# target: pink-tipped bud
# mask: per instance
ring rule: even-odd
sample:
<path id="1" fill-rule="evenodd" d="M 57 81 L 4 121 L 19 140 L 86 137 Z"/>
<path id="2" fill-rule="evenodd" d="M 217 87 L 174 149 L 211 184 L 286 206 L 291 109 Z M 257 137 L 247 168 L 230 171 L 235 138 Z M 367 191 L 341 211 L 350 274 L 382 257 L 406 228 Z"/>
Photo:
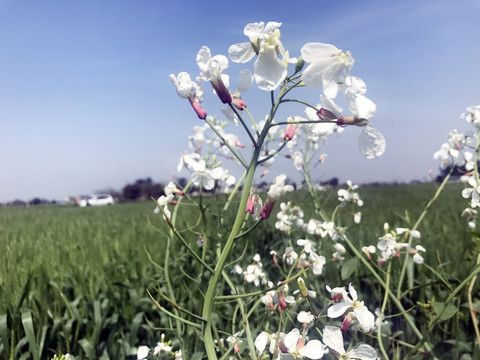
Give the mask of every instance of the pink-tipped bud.
<path id="1" fill-rule="evenodd" d="M 285 132 L 284 137 L 284 141 L 288 141 L 292 140 L 295 134 L 295 124 L 288 124 L 286 129 Z"/>
<path id="2" fill-rule="evenodd" d="M 263 219 L 267 219 L 270 215 L 272 211 L 275 204 L 275 200 L 273 200 L 269 197 L 267 197 L 267 199 L 260 213 L 260 217 Z"/>
<path id="3" fill-rule="evenodd" d="M 287 308 L 287 304 L 283 293 L 284 292 L 280 291 L 277 293 L 278 299 L 278 303 L 280 311 L 281 310 L 285 310 Z"/>
<path id="4" fill-rule="evenodd" d="M 254 195 L 252 192 L 249 198 L 248 198 L 246 206 L 245 213 L 250 212 L 248 213 L 254 214 L 255 206 L 255 200 Z"/>
<path id="5" fill-rule="evenodd" d="M 247 107 L 246 104 L 242 98 L 238 97 L 233 97 L 232 101 L 232 105 L 234 105 L 237 109 L 241 111 L 245 108 Z"/>
<path id="6" fill-rule="evenodd" d="M 203 120 L 207 117 L 207 113 L 202 107 L 196 100 L 194 97 L 193 99 L 189 97 L 188 99 L 192 107 L 196 113 L 199 118 L 199 119 Z"/>
<path id="7" fill-rule="evenodd" d="M 349 314 L 347 314 L 344 319 L 340 328 L 343 331 L 348 331 L 349 328 L 353 320 L 352 316 Z"/>
<path id="8" fill-rule="evenodd" d="M 217 78 L 211 81 L 212 86 L 214 89 L 221 102 L 225 104 L 233 102 L 232 101 L 232 96 L 230 92 L 226 86 L 220 76 Z"/>
<path id="9" fill-rule="evenodd" d="M 331 111 L 324 108 L 322 108 L 316 113 L 319 118 L 323 120 L 332 120 L 337 118 L 337 116 L 332 112 Z"/>

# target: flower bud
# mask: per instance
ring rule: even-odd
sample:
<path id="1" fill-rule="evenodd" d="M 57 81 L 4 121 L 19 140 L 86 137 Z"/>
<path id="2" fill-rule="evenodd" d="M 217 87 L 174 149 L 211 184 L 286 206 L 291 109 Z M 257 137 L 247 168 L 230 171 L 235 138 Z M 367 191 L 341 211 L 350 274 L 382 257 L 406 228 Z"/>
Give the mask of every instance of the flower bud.
<path id="1" fill-rule="evenodd" d="M 241 111 L 245 108 L 247 107 L 245 102 L 244 101 L 241 97 L 233 97 L 232 101 L 232 105 L 234 105 L 237 109 Z"/>
<path id="2" fill-rule="evenodd" d="M 288 141 L 292 140 L 295 134 L 295 124 L 291 123 L 292 124 L 288 124 L 286 129 L 285 132 L 284 137 L 284 141 Z"/>
<path id="3" fill-rule="evenodd" d="M 348 331 L 349 328 L 353 320 L 352 315 L 351 317 L 350 313 L 345 316 L 345 317 L 340 328 L 343 331 Z"/>
<path id="4" fill-rule="evenodd" d="M 232 101 L 232 96 L 229 90 L 228 90 L 220 76 L 216 78 L 211 80 L 211 84 L 220 100 L 225 104 L 233 102 Z"/>
<path id="5" fill-rule="evenodd" d="M 199 118 L 199 119 L 203 120 L 207 117 L 207 113 L 202 107 L 196 100 L 194 97 L 193 99 L 189 97 L 188 99 L 192 107 L 196 113 Z"/>
<path id="6" fill-rule="evenodd" d="M 337 116 L 332 112 L 331 111 L 324 108 L 319 109 L 316 113 L 319 118 L 319 119 L 326 120 L 333 120 L 337 118 Z"/>
<path id="7" fill-rule="evenodd" d="M 279 291 L 277 294 L 278 298 L 278 303 L 280 311 L 281 310 L 285 310 L 287 307 L 287 305 L 283 291 Z"/>
<path id="8" fill-rule="evenodd" d="M 255 205 L 255 201 L 253 192 L 251 192 L 251 194 L 247 201 L 245 212 L 245 213 L 250 212 L 248 213 L 254 214 Z"/>
<path id="9" fill-rule="evenodd" d="M 301 297 L 306 298 L 308 295 L 308 291 L 304 281 L 300 276 L 297 280 L 297 283 L 299 287 L 301 295 Z"/>
<path id="10" fill-rule="evenodd" d="M 305 64 L 305 62 L 301 56 L 297 59 L 297 62 L 295 66 L 295 73 L 296 73 L 300 72 L 303 68 Z"/>
<path id="11" fill-rule="evenodd" d="M 270 215 L 272 211 L 276 201 L 271 199 L 273 198 L 267 197 L 267 199 L 260 213 L 260 217 L 263 219 L 267 219 Z"/>

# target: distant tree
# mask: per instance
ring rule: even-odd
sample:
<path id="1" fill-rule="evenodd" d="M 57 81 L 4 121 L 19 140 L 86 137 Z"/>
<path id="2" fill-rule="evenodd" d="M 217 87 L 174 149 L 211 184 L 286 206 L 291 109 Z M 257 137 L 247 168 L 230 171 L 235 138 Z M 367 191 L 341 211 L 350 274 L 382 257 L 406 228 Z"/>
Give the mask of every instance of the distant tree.
<path id="1" fill-rule="evenodd" d="M 139 185 L 135 184 L 129 184 L 124 187 L 122 191 L 123 197 L 126 200 L 136 200 L 140 198 L 141 194 L 141 188 Z"/>
<path id="2" fill-rule="evenodd" d="M 21 200 L 15 200 L 6 204 L 9 206 L 20 206 L 18 207 L 22 206 L 24 207 L 28 204 L 25 201 Z"/>
<path id="3" fill-rule="evenodd" d="M 134 184 L 127 184 L 122 190 L 123 198 L 126 200 L 144 200 L 149 199 L 152 197 L 157 198 L 164 194 L 164 185 L 160 183 L 154 183 L 152 179 L 148 177 L 144 179 L 137 179 Z"/>
<path id="4" fill-rule="evenodd" d="M 181 177 L 177 179 L 177 182 L 180 187 L 183 188 L 187 185 L 188 181 L 185 177 Z"/>
<path id="5" fill-rule="evenodd" d="M 41 198 L 36 197 L 29 201 L 29 204 L 33 206 L 38 205 L 40 205 L 44 203 L 48 203 L 48 201 L 40 199 Z"/>

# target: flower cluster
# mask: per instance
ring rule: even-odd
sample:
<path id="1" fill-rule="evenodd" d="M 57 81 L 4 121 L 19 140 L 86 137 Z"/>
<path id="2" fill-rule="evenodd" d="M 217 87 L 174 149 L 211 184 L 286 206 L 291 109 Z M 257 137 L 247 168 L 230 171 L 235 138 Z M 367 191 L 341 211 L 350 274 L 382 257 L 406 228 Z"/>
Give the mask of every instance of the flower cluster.
<path id="1" fill-rule="evenodd" d="M 284 232 L 289 233 L 293 227 L 291 226 L 296 226 L 298 228 L 302 228 L 304 224 L 303 217 L 304 215 L 301 207 L 294 205 L 290 201 L 286 203 L 282 202 L 280 205 L 280 210 L 277 214 L 277 218 L 278 220 L 275 224 L 275 228 Z"/>
<path id="2" fill-rule="evenodd" d="M 181 350 L 174 352 L 171 346 L 171 341 L 165 341 L 165 334 L 161 333 L 161 339 L 153 349 L 147 346 L 143 345 L 138 347 L 137 354 L 137 360 L 147 359 L 151 353 L 155 358 L 160 358 L 164 354 L 173 355 L 174 360 L 182 360 L 182 355 Z"/>
<path id="3" fill-rule="evenodd" d="M 375 253 L 377 249 L 379 250 L 378 257 L 378 261 L 381 266 L 384 266 L 386 262 L 394 258 L 400 258 L 403 249 L 406 253 L 412 256 L 413 263 L 421 264 L 425 261 L 421 254 L 427 250 L 422 245 L 418 244 L 413 248 L 411 244 L 411 240 L 420 238 L 421 234 L 418 230 L 398 227 L 394 230 L 390 230 L 388 223 L 384 223 L 385 234 L 380 237 L 376 247 L 372 245 L 362 247 L 362 250 L 368 259 L 371 260 L 371 255 Z"/>
<path id="4" fill-rule="evenodd" d="M 443 143 L 438 151 L 434 153 L 433 158 L 441 160 L 440 170 L 446 176 L 449 174 L 460 176 L 461 181 L 467 185 L 462 192 L 462 197 L 470 200 L 470 206 L 463 211 L 463 215 L 468 217 L 468 226 L 472 229 L 476 228 L 477 208 L 480 207 L 480 181 L 477 174 L 476 167 L 480 134 L 480 105 L 467 107 L 465 112 L 459 116 L 474 127 L 475 129 L 461 133 L 454 129 L 449 132 L 447 142 Z"/>

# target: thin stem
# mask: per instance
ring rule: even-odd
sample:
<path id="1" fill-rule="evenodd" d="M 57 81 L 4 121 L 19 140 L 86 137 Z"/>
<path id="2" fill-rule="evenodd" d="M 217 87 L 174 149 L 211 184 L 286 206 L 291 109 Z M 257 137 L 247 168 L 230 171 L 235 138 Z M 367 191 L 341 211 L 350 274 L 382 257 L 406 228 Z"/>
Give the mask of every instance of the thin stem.
<path id="1" fill-rule="evenodd" d="M 160 310 L 171 317 L 176 319 L 176 320 L 181 322 L 187 325 L 197 328 L 201 329 L 203 327 L 200 324 L 192 322 L 181 317 L 169 311 L 164 308 L 156 301 L 148 290 L 147 288 L 147 292 L 152 300 L 157 306 Z"/>
<path id="2" fill-rule="evenodd" d="M 259 134 L 259 130 L 257 125 L 256 122 L 255 122 L 253 117 L 249 111 L 248 108 L 244 108 L 245 113 L 246 112 L 250 119 L 252 123 L 252 125 L 257 135 Z"/>
<path id="3" fill-rule="evenodd" d="M 436 191 L 434 195 L 430 200 L 412 228 L 412 230 L 416 230 L 420 225 L 426 215 L 434 203 L 439 197 L 446 185 L 454 169 L 453 165 L 452 168 Z M 398 283 L 396 296 L 399 298 L 402 292 L 402 288 L 403 282 L 407 268 L 408 262 L 410 259 L 409 257 L 405 257 Z M 413 237 L 410 236 L 408 244 L 411 245 Z"/>
<path id="4" fill-rule="evenodd" d="M 163 214 L 172 231 L 182 243 L 185 247 L 194 257 L 198 262 L 206 268 L 209 272 L 213 273 L 214 271 L 209 265 L 205 263 L 201 257 L 190 247 L 188 243 L 183 237 L 176 229 L 168 216 L 163 209 L 156 201 L 156 200 L 152 198 L 157 204 L 157 205 Z"/>
<path id="5" fill-rule="evenodd" d="M 385 293 L 380 314 L 380 318 L 378 322 L 377 337 L 380 349 L 385 359 L 389 359 L 388 355 L 385 350 L 382 338 L 382 329 L 383 315 L 385 312 L 385 310 L 387 303 L 390 290 L 390 282 L 391 266 L 392 262 L 389 262 L 387 270 L 386 284 Z"/>
<path id="6" fill-rule="evenodd" d="M 437 314 L 435 318 L 430 324 L 427 330 L 423 335 L 420 340 L 415 346 L 407 355 L 405 359 L 406 360 L 410 359 L 420 348 L 426 341 L 430 335 L 433 329 L 441 319 L 442 316 L 449 304 L 455 297 L 458 293 L 466 287 L 470 281 L 480 273 L 480 267 L 476 267 L 464 281 L 458 285 L 453 292 L 452 291 L 446 300 L 445 300 L 443 309 Z"/>
<path id="7" fill-rule="evenodd" d="M 242 118 L 235 107 L 230 103 L 228 104 L 237 117 L 247 133 L 247 134 L 255 147 L 257 146 L 257 144 L 253 136 L 250 131 L 250 130 L 246 125 Z"/>
<path id="8" fill-rule="evenodd" d="M 228 147 L 228 148 L 241 164 L 246 168 L 248 167 L 245 161 L 241 155 L 228 143 L 220 132 L 216 129 L 215 125 L 212 121 L 207 118 L 205 121 L 222 141 L 224 145 Z"/>
<path id="9" fill-rule="evenodd" d="M 315 110 L 318 111 L 317 107 L 314 106 L 306 102 L 296 99 L 284 99 L 280 102 L 296 102 L 302 104 Z"/>
<path id="10" fill-rule="evenodd" d="M 260 150 L 258 146 L 254 151 L 250 165 L 247 170 L 247 172 L 239 206 L 232 230 L 222 251 L 215 267 L 214 272 L 210 280 L 205 297 L 205 301 L 203 306 L 202 317 L 208 321 L 203 330 L 205 347 L 207 353 L 208 359 L 213 360 L 217 359 L 212 331 L 213 331 L 213 318 L 212 318 L 216 288 L 228 256 L 234 244 L 235 239 L 240 230 L 244 220 L 246 203 L 250 194 L 250 189 L 252 185 L 255 171 L 255 166 Z"/>
<path id="11" fill-rule="evenodd" d="M 285 147 L 288 142 L 284 140 L 279 148 L 275 151 L 269 155 L 262 159 L 257 161 L 257 166 L 262 164 L 263 163 L 264 163 L 275 156 Z"/>
<path id="12" fill-rule="evenodd" d="M 468 292 L 467 292 L 469 307 L 471 317 L 477 339 L 477 347 L 479 343 L 480 345 L 480 333 L 478 325 L 477 316 L 477 312 L 478 311 L 474 310 L 472 296 L 472 291 L 477 278 L 476 274 L 472 279 L 468 287 Z M 477 260 L 476 264 L 479 265 L 480 263 L 480 251 L 477 256 Z"/>
<path id="13" fill-rule="evenodd" d="M 360 259 L 360 260 L 377 280 L 382 287 L 386 291 L 387 287 L 384 281 L 373 268 L 371 265 L 357 248 L 353 244 L 349 238 L 345 234 L 341 234 L 341 236 L 348 245 L 350 249 L 354 252 L 355 256 Z M 395 304 L 402 314 L 402 315 L 412 330 L 419 339 L 422 339 L 423 335 L 421 331 L 417 327 L 411 316 L 408 314 L 400 301 L 390 290 L 388 295 L 393 303 Z M 432 349 L 428 343 L 424 345 L 427 351 L 432 352 Z M 435 355 L 433 359 L 436 359 Z"/>

